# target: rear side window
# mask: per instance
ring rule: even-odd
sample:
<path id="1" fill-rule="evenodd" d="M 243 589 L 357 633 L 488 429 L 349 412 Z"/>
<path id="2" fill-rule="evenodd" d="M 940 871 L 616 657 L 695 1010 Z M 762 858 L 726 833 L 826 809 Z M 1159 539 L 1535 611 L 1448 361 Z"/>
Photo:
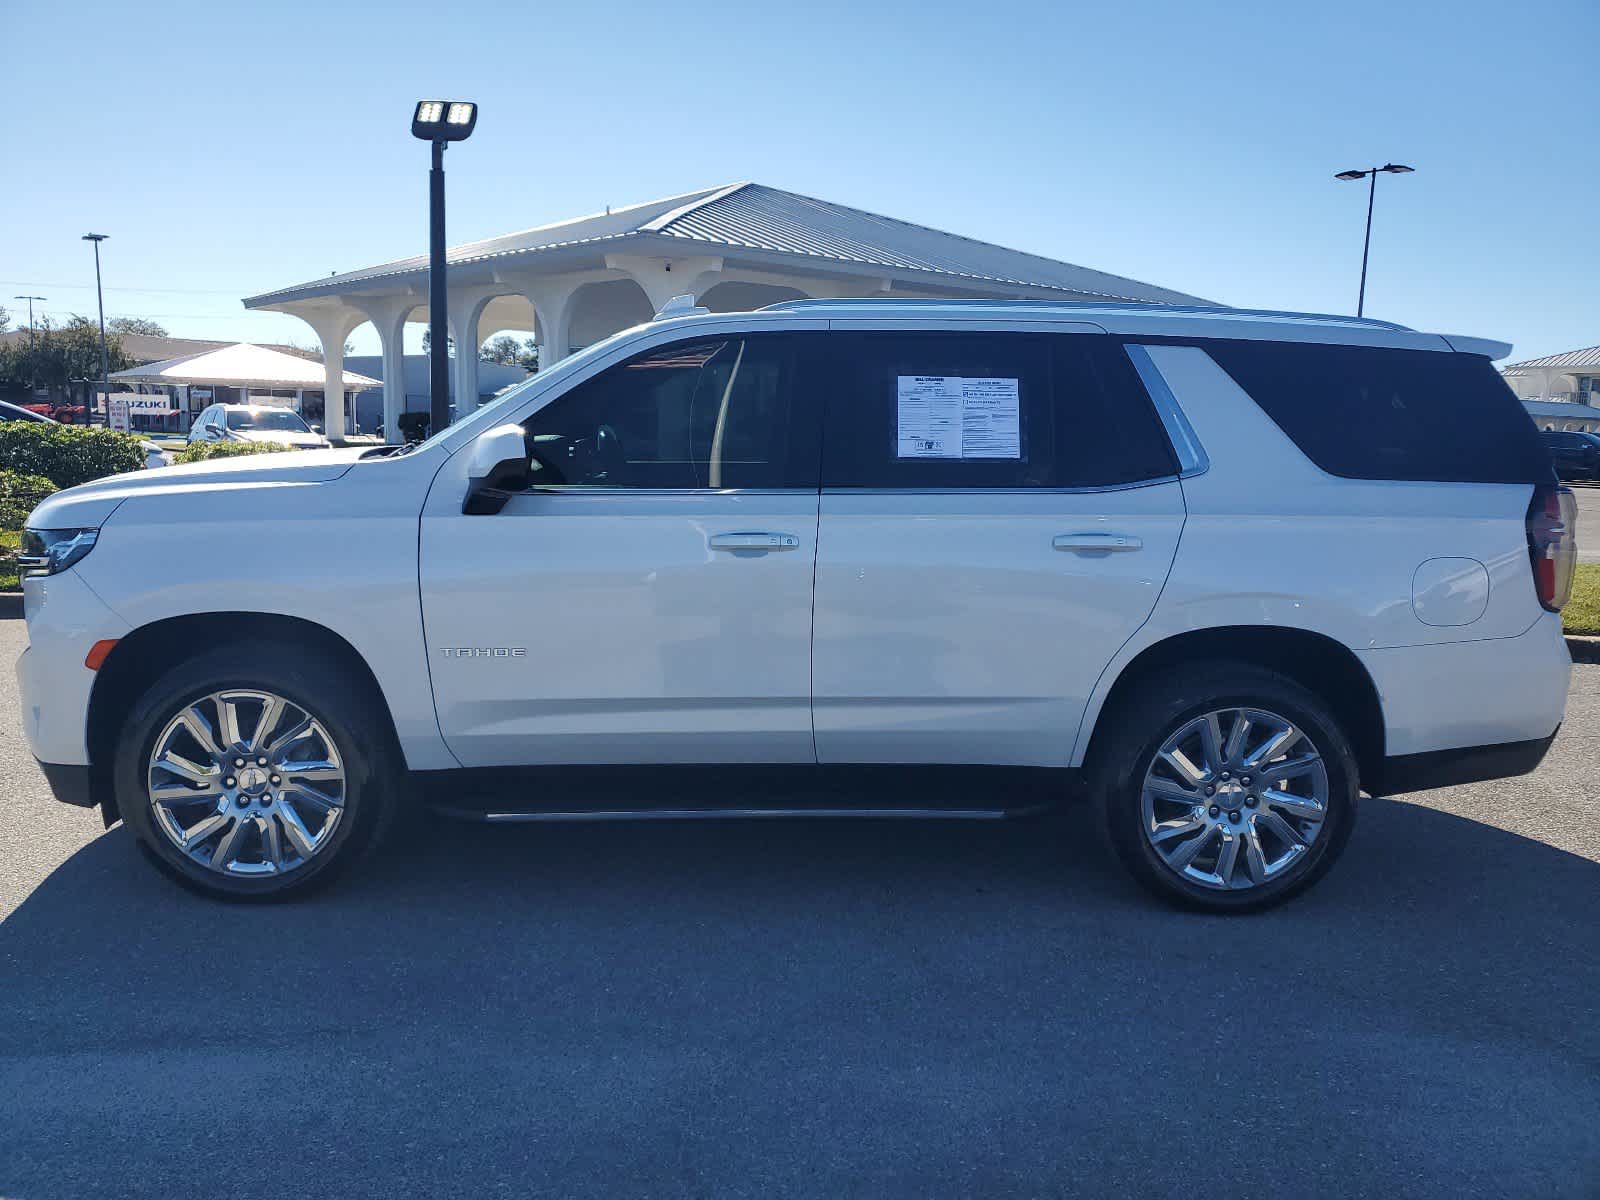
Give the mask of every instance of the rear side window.
<path id="1" fill-rule="evenodd" d="M 1350 478 L 1449 482 L 1540 483 L 1552 478 L 1548 455 L 1528 414 L 1485 357 L 1458 353 L 1296 343 L 1217 341 L 1204 344 L 1207 351 L 1314 463 L 1329 473 Z"/>
<path id="2" fill-rule="evenodd" d="M 1177 470 L 1164 434 L 1130 362 L 1114 340 L 1098 335 L 932 332 L 833 333 L 827 337 L 828 407 L 824 422 L 823 486 L 848 488 L 933 489 L 1085 488 L 1122 485 L 1175 474 Z"/>

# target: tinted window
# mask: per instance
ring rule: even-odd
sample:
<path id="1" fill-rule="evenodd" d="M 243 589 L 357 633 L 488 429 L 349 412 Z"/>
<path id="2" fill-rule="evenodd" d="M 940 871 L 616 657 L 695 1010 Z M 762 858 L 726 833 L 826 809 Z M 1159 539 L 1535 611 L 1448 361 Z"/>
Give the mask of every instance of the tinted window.
<path id="1" fill-rule="evenodd" d="M 1353 478 L 1431 481 L 1531 483 L 1549 481 L 1551 474 L 1547 450 L 1540 444 L 1533 421 L 1485 357 L 1456 353 L 1294 343 L 1219 341 L 1204 343 L 1208 352 L 1315 464 L 1330 473 Z"/>
<path id="2" fill-rule="evenodd" d="M 864 332 L 828 336 L 829 408 L 824 421 L 824 485 L 837 487 L 932 488 L 1033 488 L 1113 486 L 1177 473 L 1160 425 L 1122 348 L 1108 337 L 1004 333 Z"/>
<path id="3" fill-rule="evenodd" d="M 753 488 L 817 486 L 815 417 L 807 428 L 795 400 L 798 338 L 786 335 L 696 341 L 657 350 L 605 371 L 568 392 L 525 422 L 533 455 L 533 483 L 652 488 Z"/>

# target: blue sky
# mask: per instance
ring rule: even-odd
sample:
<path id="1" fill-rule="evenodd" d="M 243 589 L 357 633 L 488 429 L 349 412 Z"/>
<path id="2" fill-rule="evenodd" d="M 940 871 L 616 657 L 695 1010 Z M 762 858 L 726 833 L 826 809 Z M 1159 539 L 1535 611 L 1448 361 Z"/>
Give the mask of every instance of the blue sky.
<path id="1" fill-rule="evenodd" d="M 447 156 L 452 244 L 732 180 L 750 179 L 1236 304 L 1353 312 L 1366 185 L 1334 182 L 1334 171 L 1396 159 L 1418 173 L 1380 179 L 1367 312 L 1429 329 L 1510 339 L 1518 358 L 1600 343 L 1600 113 L 1594 57 L 1600 8 L 1593 0 L 1520 3 L 1044 3 L 702 2 L 484 6 L 278 1 L 270 4 L 94 3 L 9 5 L 0 72 L 10 109 L 0 183 L 0 306 L 20 291 L 46 294 L 49 313 L 94 312 L 92 257 L 81 233 L 104 231 L 107 313 L 154 316 L 176 335 L 312 343 L 311 331 L 290 316 L 244 313 L 239 297 L 426 250 L 426 147 L 408 136 L 410 106 L 422 94 L 479 100 L 477 133 Z M 377 343 L 365 326 L 356 337 L 364 353 Z"/>

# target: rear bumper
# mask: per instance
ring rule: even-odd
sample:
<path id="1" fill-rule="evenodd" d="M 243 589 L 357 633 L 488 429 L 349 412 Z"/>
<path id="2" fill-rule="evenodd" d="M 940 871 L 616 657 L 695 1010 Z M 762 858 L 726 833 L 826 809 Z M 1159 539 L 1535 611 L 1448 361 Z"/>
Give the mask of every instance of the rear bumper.
<path id="1" fill-rule="evenodd" d="M 1380 778 L 1368 784 L 1367 789 L 1372 795 L 1387 796 L 1528 774 L 1538 767 L 1546 755 L 1556 735 L 1552 733 L 1548 737 L 1524 741 L 1387 757 L 1384 761 Z"/>
<path id="2" fill-rule="evenodd" d="M 1444 750 L 1466 755 L 1512 744 L 1547 742 L 1562 721 L 1570 685 L 1571 661 L 1557 613 L 1545 613 L 1518 637 L 1357 651 L 1379 693 L 1384 717 L 1386 753 L 1392 758 L 1406 759 Z"/>

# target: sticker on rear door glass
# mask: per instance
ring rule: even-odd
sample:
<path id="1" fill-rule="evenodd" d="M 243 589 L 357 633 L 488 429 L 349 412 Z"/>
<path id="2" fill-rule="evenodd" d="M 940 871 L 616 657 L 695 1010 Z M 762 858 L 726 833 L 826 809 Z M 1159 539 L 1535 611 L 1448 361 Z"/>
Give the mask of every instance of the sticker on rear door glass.
<path id="1" fill-rule="evenodd" d="M 898 376 L 897 457 L 902 458 L 969 459 L 1021 459 L 1021 449 L 1018 379 L 935 376 Z"/>

